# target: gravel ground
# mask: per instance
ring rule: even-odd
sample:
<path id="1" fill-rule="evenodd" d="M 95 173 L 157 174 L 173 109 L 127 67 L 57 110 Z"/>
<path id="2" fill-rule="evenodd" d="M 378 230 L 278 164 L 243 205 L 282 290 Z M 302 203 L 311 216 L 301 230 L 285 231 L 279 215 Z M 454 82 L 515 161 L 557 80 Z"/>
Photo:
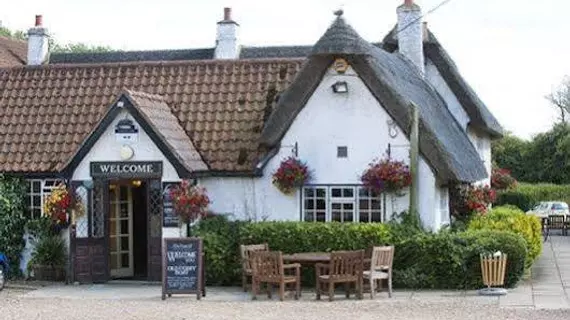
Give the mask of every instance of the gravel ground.
<path id="1" fill-rule="evenodd" d="M 155 300 L 72 300 L 19 298 L 23 291 L 10 289 L 0 292 L 0 316 L 1 320 L 64 319 L 173 319 L 179 320 L 220 319 L 367 319 L 487 319 L 531 319 L 535 320 L 546 319 L 570 319 L 570 310 L 501 309 L 497 306 L 462 302 L 458 303 L 440 302 L 401 302 L 363 300 L 359 301 L 336 301 L 331 303 L 324 301 L 292 301 L 220 302 L 196 301 L 191 298 L 170 298 L 165 301 Z"/>

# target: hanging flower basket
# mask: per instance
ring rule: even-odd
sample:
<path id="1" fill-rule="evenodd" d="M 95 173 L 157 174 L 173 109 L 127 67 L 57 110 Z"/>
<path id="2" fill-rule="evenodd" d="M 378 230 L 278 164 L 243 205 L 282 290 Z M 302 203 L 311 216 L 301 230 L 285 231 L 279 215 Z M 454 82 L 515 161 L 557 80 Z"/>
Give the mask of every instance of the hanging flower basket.
<path id="1" fill-rule="evenodd" d="M 361 180 L 364 186 L 379 194 L 384 192 L 393 193 L 398 193 L 403 189 L 411 185 L 411 176 L 409 168 L 403 161 L 397 161 L 387 158 L 370 164 L 368 169 L 364 171 L 361 177 Z"/>
<path id="2" fill-rule="evenodd" d="M 496 191 L 487 185 L 483 186 L 475 186 L 469 185 L 464 188 L 462 192 L 464 197 L 467 208 L 470 212 L 485 214 L 490 205 L 495 202 L 496 198 Z"/>
<path id="3" fill-rule="evenodd" d="M 189 223 L 193 222 L 207 214 L 207 208 L 210 203 L 210 200 L 206 193 L 205 188 L 193 185 L 187 180 L 183 180 L 181 183 L 170 190 L 170 195 L 173 202 L 175 213 L 179 216 L 181 221 L 185 223 Z"/>
<path id="4" fill-rule="evenodd" d="M 53 227 L 58 230 L 67 228 L 69 225 L 69 219 L 71 210 L 75 210 L 76 215 L 80 216 L 84 214 L 84 207 L 81 202 L 81 198 L 69 191 L 69 189 L 62 183 L 55 188 L 45 200 L 44 205 L 44 215 L 52 219 Z"/>
<path id="5" fill-rule="evenodd" d="M 288 157 L 282 161 L 278 169 L 273 174 L 273 184 L 282 192 L 286 194 L 290 194 L 294 192 L 296 188 L 300 187 L 308 182 L 311 178 L 311 174 L 307 165 L 300 160 L 293 157 Z"/>

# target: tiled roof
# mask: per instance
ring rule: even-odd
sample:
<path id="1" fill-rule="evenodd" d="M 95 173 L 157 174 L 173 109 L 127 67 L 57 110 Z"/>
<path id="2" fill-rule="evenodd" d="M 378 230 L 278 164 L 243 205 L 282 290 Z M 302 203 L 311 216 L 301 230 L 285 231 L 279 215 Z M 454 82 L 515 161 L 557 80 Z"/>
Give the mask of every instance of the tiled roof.
<path id="1" fill-rule="evenodd" d="M 86 65 L 52 65 L 37 67 L 17 67 L 0 71 L 0 168 L 0 172 L 54 172 L 63 170 L 69 160 L 106 112 L 111 104 L 124 88 L 162 96 L 211 170 L 226 172 L 251 172 L 264 152 L 259 146 L 258 142 L 264 121 L 277 94 L 286 88 L 303 64 L 304 59 L 264 59 L 260 60 L 220 60 L 173 62 L 146 62 Z"/>
<path id="2" fill-rule="evenodd" d="M 208 169 L 207 165 L 203 161 L 199 153 L 188 135 L 181 126 L 178 120 L 162 96 L 133 91 L 126 90 L 125 93 L 132 103 L 134 108 L 138 111 L 143 119 L 150 125 L 164 145 L 166 145 L 188 172 L 199 171 L 204 171 Z"/>
<path id="3" fill-rule="evenodd" d="M 11 67 L 13 66 L 24 65 L 26 64 L 27 56 L 27 42 L 23 41 L 0 36 L 0 68 Z"/>

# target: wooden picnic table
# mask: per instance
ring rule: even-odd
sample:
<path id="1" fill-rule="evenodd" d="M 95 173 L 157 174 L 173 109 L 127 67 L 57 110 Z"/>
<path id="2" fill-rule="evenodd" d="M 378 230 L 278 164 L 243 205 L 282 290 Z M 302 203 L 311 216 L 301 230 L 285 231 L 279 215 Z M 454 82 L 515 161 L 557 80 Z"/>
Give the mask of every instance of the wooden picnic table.
<path id="1" fill-rule="evenodd" d="M 321 262 L 329 262 L 331 257 L 330 253 L 324 252 L 307 252 L 303 253 L 298 253 L 283 255 L 284 262 L 291 263 L 309 264 L 313 264 Z"/>
<path id="2" fill-rule="evenodd" d="M 283 261 L 287 263 L 313 264 L 320 263 L 325 263 L 330 262 L 331 254 L 330 252 L 305 252 L 303 253 L 296 253 L 283 255 Z M 364 261 L 365 264 L 370 262 L 371 258 L 365 258 Z"/>

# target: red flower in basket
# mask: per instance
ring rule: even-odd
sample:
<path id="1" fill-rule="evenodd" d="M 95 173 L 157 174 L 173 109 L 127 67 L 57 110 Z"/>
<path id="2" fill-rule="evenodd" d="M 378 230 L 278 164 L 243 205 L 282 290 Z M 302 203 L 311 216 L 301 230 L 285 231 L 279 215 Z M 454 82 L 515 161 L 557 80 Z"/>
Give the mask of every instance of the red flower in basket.
<path id="1" fill-rule="evenodd" d="M 307 183 L 311 178 L 311 174 L 307 165 L 303 162 L 293 157 L 288 157 L 282 161 L 279 167 L 273 174 L 273 184 L 281 191 L 286 194 L 290 194 L 297 188 Z"/>
<path id="2" fill-rule="evenodd" d="M 402 189 L 411 185 L 411 176 L 409 168 L 403 161 L 396 161 L 388 158 L 375 163 L 371 163 L 366 171 L 365 170 L 361 177 L 362 184 L 377 193 L 388 192 L 400 192 Z"/>
<path id="3" fill-rule="evenodd" d="M 184 223 L 190 223 L 206 215 L 208 205 L 210 204 L 210 200 L 206 193 L 205 188 L 193 185 L 188 180 L 184 180 L 178 185 L 170 190 L 170 194 L 174 207 L 175 212 Z"/>

